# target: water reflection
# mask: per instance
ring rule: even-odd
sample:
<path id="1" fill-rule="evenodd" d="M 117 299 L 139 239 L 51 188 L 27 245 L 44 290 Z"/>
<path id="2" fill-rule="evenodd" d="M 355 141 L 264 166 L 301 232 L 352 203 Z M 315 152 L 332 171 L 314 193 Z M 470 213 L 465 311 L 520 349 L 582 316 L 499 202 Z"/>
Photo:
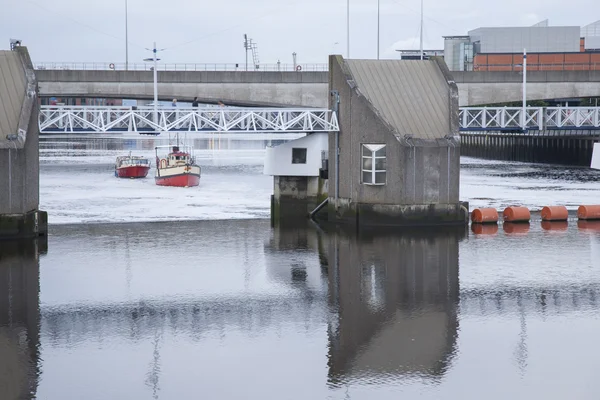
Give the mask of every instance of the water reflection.
<path id="1" fill-rule="evenodd" d="M 465 233 L 461 230 L 429 230 L 390 234 L 367 234 L 359 236 L 338 233 L 330 235 L 328 248 L 330 303 L 338 315 L 329 325 L 329 383 L 334 387 L 355 381 L 380 384 L 414 375 L 435 379 L 445 373 L 454 353 L 458 328 L 457 308 L 459 296 L 458 263 L 459 241 Z"/>
<path id="2" fill-rule="evenodd" d="M 0 398 L 5 399 L 24 399 L 35 398 L 40 370 L 40 320 L 39 297 L 39 253 L 46 253 L 47 243 L 45 238 L 22 241 L 0 241 Z"/>

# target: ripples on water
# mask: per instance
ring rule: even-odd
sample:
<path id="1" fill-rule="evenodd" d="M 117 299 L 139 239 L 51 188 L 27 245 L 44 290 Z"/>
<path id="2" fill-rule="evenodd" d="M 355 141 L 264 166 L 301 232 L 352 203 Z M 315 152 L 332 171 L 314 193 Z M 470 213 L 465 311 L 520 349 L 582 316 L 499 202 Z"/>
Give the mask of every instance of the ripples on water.
<path id="1" fill-rule="evenodd" d="M 597 332 L 600 327 L 598 296 L 600 288 L 600 224 L 541 224 L 493 229 L 412 230 L 408 232 L 353 233 L 324 231 L 312 225 L 272 228 L 267 220 L 258 219 L 112 224 L 54 224 L 47 241 L 0 242 L 0 399 L 24 398 L 55 399 L 81 398 L 90 399 L 270 398 L 391 399 L 399 398 L 561 398 L 598 399 L 600 384 L 595 380 Z M 214 166 L 216 173 L 242 181 L 261 175 L 241 162 L 226 168 Z M 509 181 L 527 166 L 490 163 L 479 178 L 503 171 Z M 56 179 L 70 185 L 69 168 L 42 160 L 43 174 L 57 173 Z M 82 179 L 90 180 L 98 172 L 82 163 Z M 552 183 L 565 186 L 579 183 L 566 179 Z M 246 208 L 246 197 L 230 199 Z M 90 205 L 88 212 L 104 215 Z M 111 155 L 98 165 L 108 165 Z"/>

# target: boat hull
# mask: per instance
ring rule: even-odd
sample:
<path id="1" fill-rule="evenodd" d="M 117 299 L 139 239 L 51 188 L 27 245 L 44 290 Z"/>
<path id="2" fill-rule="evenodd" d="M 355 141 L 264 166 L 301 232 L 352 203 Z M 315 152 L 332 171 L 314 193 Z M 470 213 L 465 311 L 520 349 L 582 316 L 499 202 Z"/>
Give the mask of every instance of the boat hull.
<path id="1" fill-rule="evenodd" d="M 191 187 L 199 185 L 200 177 L 199 175 L 189 173 L 185 173 L 187 174 L 174 175 L 167 177 L 155 177 L 155 181 L 157 185 L 162 186 L 185 187 Z"/>
<path id="2" fill-rule="evenodd" d="M 146 177 L 149 171 L 150 167 L 148 166 L 129 166 L 116 169 L 116 173 L 117 177 L 122 178 L 142 178 Z"/>
<path id="3" fill-rule="evenodd" d="M 162 186 L 187 187 L 199 186 L 200 178 L 200 167 L 195 165 L 189 165 L 185 166 L 181 166 L 164 168 L 158 168 L 155 178 L 155 184 Z"/>

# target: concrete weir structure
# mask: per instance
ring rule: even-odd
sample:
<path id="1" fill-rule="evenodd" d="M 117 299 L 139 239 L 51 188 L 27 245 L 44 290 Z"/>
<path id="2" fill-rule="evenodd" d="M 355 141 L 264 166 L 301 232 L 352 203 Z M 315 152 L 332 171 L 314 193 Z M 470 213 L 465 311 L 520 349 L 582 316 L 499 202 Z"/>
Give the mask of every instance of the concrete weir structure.
<path id="1" fill-rule="evenodd" d="M 469 209 L 459 201 L 460 159 L 460 141 L 458 129 L 458 90 L 443 60 L 436 58 L 424 61 L 412 60 L 346 60 L 339 56 L 330 56 L 330 108 L 338 110 L 340 132 L 329 133 L 329 191 L 328 218 L 330 222 L 343 222 L 363 226 L 443 225 L 467 223 Z"/>
<path id="2" fill-rule="evenodd" d="M 38 210 L 39 202 L 39 140 L 37 90 L 37 84 L 32 64 L 27 49 L 23 47 L 15 47 L 15 51 L 0 51 L 0 239 L 5 238 L 32 237 L 47 233 L 47 214 Z"/>

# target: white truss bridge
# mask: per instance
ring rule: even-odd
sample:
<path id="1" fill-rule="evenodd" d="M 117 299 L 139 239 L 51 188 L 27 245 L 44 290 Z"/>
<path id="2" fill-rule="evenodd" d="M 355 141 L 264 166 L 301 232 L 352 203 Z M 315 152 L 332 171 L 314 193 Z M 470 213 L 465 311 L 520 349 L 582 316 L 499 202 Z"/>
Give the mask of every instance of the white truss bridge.
<path id="1" fill-rule="evenodd" d="M 524 125 L 527 131 L 553 130 L 590 129 L 595 130 L 600 128 L 600 107 L 527 107 L 524 113 L 522 107 L 501 107 L 497 108 L 487 107 L 466 107 L 460 109 L 459 120 L 461 131 L 522 131 Z"/>
<path id="2" fill-rule="evenodd" d="M 163 132 L 260 133 L 299 133 L 340 131 L 336 113 L 326 109 L 247 108 L 179 108 L 161 107 L 157 111 L 152 107 L 129 107 L 107 106 L 102 107 L 86 106 L 41 106 L 39 116 L 39 127 L 41 133 L 60 132 L 68 133 L 85 132 L 136 132 L 142 134 L 159 134 Z M 460 109 L 459 118 L 460 130 L 464 132 L 490 131 L 495 132 L 522 132 L 525 125 L 527 131 L 556 130 L 600 130 L 600 107 L 529 107 L 524 111 L 519 107 L 467 107 Z"/>
<path id="3" fill-rule="evenodd" d="M 41 106 L 39 114 L 39 127 L 41 133 L 60 132 L 66 133 L 87 132 L 136 132 L 142 134 L 159 134 L 163 132 L 252 133 L 302 133 L 338 131 L 339 127 L 336 112 L 324 109 L 283 109 L 271 108 L 267 109 L 249 108 L 221 108 L 217 107 L 205 108 L 161 107 L 156 110 L 152 107 L 128 107 L 108 106 L 104 107 L 84 106 Z"/>

